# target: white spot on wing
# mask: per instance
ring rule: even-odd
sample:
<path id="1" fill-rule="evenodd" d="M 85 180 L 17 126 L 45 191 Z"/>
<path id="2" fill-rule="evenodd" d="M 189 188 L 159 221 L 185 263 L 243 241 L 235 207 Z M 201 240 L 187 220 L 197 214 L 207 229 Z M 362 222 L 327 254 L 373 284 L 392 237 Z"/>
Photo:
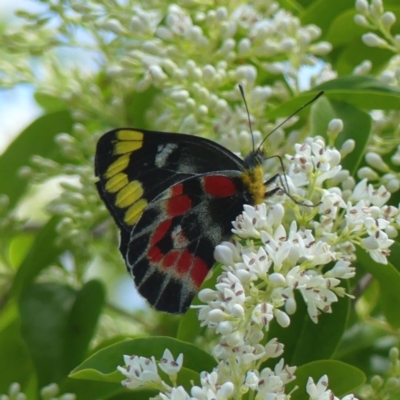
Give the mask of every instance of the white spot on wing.
<path id="1" fill-rule="evenodd" d="M 159 145 L 157 149 L 157 153 L 155 159 L 155 165 L 159 168 L 160 168 L 164 167 L 170 154 L 177 148 L 177 144 L 170 143 L 163 145 Z"/>

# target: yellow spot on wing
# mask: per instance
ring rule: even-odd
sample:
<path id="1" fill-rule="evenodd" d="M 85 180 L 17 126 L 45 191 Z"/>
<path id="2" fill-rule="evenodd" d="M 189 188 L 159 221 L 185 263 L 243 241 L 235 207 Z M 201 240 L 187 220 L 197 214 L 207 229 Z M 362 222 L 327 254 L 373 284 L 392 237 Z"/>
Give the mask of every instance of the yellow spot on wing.
<path id="1" fill-rule="evenodd" d="M 265 187 L 263 181 L 263 171 L 261 166 L 257 166 L 253 169 L 249 169 L 244 172 L 240 176 L 244 184 L 252 196 L 254 204 L 260 204 L 264 201 L 265 191 Z"/>
<path id="2" fill-rule="evenodd" d="M 129 183 L 119 191 L 116 197 L 115 205 L 120 208 L 124 208 L 130 206 L 134 203 L 139 199 L 140 199 L 143 194 L 143 187 L 139 181 L 136 180 Z"/>
<path id="3" fill-rule="evenodd" d="M 138 221 L 144 210 L 148 204 L 148 202 L 143 198 L 139 200 L 128 209 L 125 214 L 124 221 L 127 225 L 133 225 Z"/>
<path id="4" fill-rule="evenodd" d="M 122 171 L 128 166 L 130 159 L 130 154 L 126 154 L 126 155 L 120 157 L 113 162 L 108 168 L 104 176 L 108 179 Z"/>
<path id="5" fill-rule="evenodd" d="M 120 141 L 115 144 L 114 151 L 114 155 L 119 155 L 129 153 L 137 150 L 141 148 L 142 146 L 142 141 Z"/>
<path id="6" fill-rule="evenodd" d="M 119 140 L 124 141 L 143 141 L 143 133 L 138 131 L 130 130 L 119 130 L 116 135 Z"/>
<path id="7" fill-rule="evenodd" d="M 120 190 L 124 187 L 129 183 L 127 174 L 122 173 L 118 173 L 106 182 L 105 187 L 106 191 L 112 193 L 114 193 Z"/>

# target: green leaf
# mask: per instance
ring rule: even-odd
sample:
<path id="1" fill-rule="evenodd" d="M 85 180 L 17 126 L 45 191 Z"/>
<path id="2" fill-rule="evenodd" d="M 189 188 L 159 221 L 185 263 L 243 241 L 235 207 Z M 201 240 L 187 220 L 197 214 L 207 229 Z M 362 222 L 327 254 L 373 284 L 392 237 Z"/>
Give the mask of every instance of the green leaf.
<path id="1" fill-rule="evenodd" d="M 140 93 L 134 91 L 128 96 L 124 100 L 124 104 L 126 104 L 126 109 L 125 114 L 128 118 L 128 124 L 133 126 L 137 128 L 146 129 L 150 129 L 146 121 L 146 111 L 151 108 L 152 105 L 155 98 L 160 91 L 152 86 L 145 91 Z"/>
<path id="2" fill-rule="evenodd" d="M 91 379 L 106 382 L 121 382 L 122 376 L 117 370 L 117 365 L 124 365 L 123 355 L 135 355 L 149 358 L 154 356 L 156 360 L 160 360 L 164 352 L 164 350 L 168 348 L 176 359 L 181 352 L 184 356 L 184 361 L 183 363 L 186 375 L 194 376 L 193 371 L 198 374 L 202 371 L 211 371 L 216 366 L 216 362 L 212 356 L 195 346 L 169 337 L 150 337 L 135 339 L 118 343 L 101 350 L 87 359 L 80 365 L 71 372 L 70 377 L 78 379 Z"/>
<path id="3" fill-rule="evenodd" d="M 74 304 L 76 297 L 76 292 L 67 286 L 53 283 L 35 284 L 25 289 L 20 299 L 21 333 L 27 345 L 36 369 L 39 387 L 42 387 L 52 382 L 59 383 L 65 378 L 69 371 L 64 359 L 67 328 L 71 310 Z"/>
<path id="4" fill-rule="evenodd" d="M 340 118 L 343 122 L 343 130 L 339 135 L 335 142 L 336 147 L 340 149 L 341 145 L 348 139 L 353 139 L 356 143 L 356 147 L 348 157 L 344 158 L 341 164 L 343 168 L 349 170 L 351 175 L 355 176 L 363 159 L 371 132 L 371 118 L 369 114 L 350 104 L 329 99 L 328 97 L 324 97 L 311 108 L 310 120 L 311 124 L 311 131 L 313 135 L 319 135 L 327 138 L 327 131 L 329 122 L 334 118 Z"/>
<path id="5" fill-rule="evenodd" d="M 48 94 L 37 91 L 34 93 L 34 97 L 37 103 L 47 112 L 52 112 L 59 111 L 65 109 L 65 102 L 59 98 Z"/>
<path id="6" fill-rule="evenodd" d="M 63 356 L 65 367 L 68 372 L 77 366 L 84 358 L 88 351 L 88 346 L 92 338 L 105 301 L 105 291 L 103 286 L 99 281 L 93 280 L 86 283 L 78 293 L 67 323 L 65 334 L 64 356 Z"/>
<path id="7" fill-rule="evenodd" d="M 350 8 L 354 8 L 354 3 L 348 0 L 336 0 L 333 7 L 331 0 L 318 0 L 310 3 L 310 6 L 300 15 L 300 19 L 303 24 L 315 24 L 322 29 L 323 32 L 326 33 L 332 23 L 339 15 L 345 11 Z"/>
<path id="8" fill-rule="evenodd" d="M 41 228 L 28 252 L 24 258 L 18 270 L 12 285 L 11 292 L 11 296 L 19 296 L 25 287 L 29 286 L 38 273 L 43 269 L 54 263 L 63 250 L 54 243 L 54 238 L 57 236 L 56 231 L 56 226 L 58 222 L 58 218 L 54 217 L 49 220 L 45 226 Z"/>
<path id="9" fill-rule="evenodd" d="M 338 16 L 333 20 L 332 20 L 324 39 L 330 43 L 335 47 L 339 46 L 343 46 L 350 43 L 354 40 L 359 38 L 364 33 L 366 33 L 366 29 L 354 23 L 354 17 L 357 13 L 353 7 L 337 15 Z"/>
<path id="10" fill-rule="evenodd" d="M 296 296 L 297 310 L 295 314 L 291 316 L 291 322 L 288 328 L 283 328 L 275 321 L 271 325 L 267 338 L 277 338 L 284 346 L 284 357 L 286 362 L 290 365 L 301 365 L 316 360 L 331 358 L 339 344 L 347 323 L 350 307 L 350 301 L 347 297 L 339 298 L 339 301 L 332 304 L 332 314 L 323 313 L 319 316 L 317 324 L 312 322 L 307 312 L 306 306 L 301 296 Z M 275 364 L 275 359 L 264 364 L 270 367 Z"/>
<path id="11" fill-rule="evenodd" d="M 56 150 L 54 138 L 58 133 L 71 131 L 73 122 L 69 112 L 64 110 L 44 115 L 37 119 L 29 126 L 12 142 L 4 153 L 0 156 L 0 193 L 6 194 L 9 198 L 11 207 L 14 207 L 16 203 L 25 192 L 29 182 L 25 179 L 18 177 L 18 170 L 23 166 L 28 164 L 31 156 L 36 154 L 45 157 L 50 157 L 56 160 Z"/>
<path id="12" fill-rule="evenodd" d="M 101 381 L 73 379 L 68 378 L 65 382 L 60 388 L 60 392 L 65 393 L 75 393 L 77 400 L 88 400 L 111 399 L 118 398 L 117 396 L 121 394 L 125 394 L 129 393 L 132 399 L 133 392 L 129 390 L 123 388 L 121 384 L 121 379 L 119 383 L 99 382 Z M 157 394 L 153 392 L 153 397 Z M 136 400 L 136 391 L 134 399 Z M 145 398 L 147 400 L 152 396 Z"/>
<path id="13" fill-rule="evenodd" d="M 0 393 L 8 393 L 9 385 L 13 382 L 18 382 L 23 387 L 28 383 L 29 379 L 32 379 L 33 369 L 29 353 L 21 336 L 19 322 L 16 318 L 0 331 L 0 372 L 1 376 L 0 383 Z"/>
<path id="14" fill-rule="evenodd" d="M 321 90 L 314 90 L 312 91 L 304 92 L 297 96 L 292 98 L 289 100 L 273 109 L 268 109 L 268 115 L 269 119 L 281 117 L 286 117 L 292 114 L 294 110 L 297 110 L 301 108 L 307 103 L 311 101 Z M 305 114 L 310 111 L 305 108 L 297 113 L 296 115 L 301 116 Z M 321 101 L 321 97 L 313 103 L 313 107 L 320 101 Z"/>
<path id="15" fill-rule="evenodd" d="M 99 282 L 94 280 L 86 283 L 80 291 L 76 292 L 67 286 L 58 284 L 39 284 L 30 286 L 23 292 L 20 302 L 21 327 L 24 338 L 27 344 L 37 372 L 40 386 L 53 382 L 60 384 L 65 380 L 70 371 L 80 363 L 88 351 L 88 346 L 93 336 L 104 301 L 105 295 L 103 287 Z"/>
<path id="16" fill-rule="evenodd" d="M 397 307 L 400 302 L 400 273 L 393 265 L 389 263 L 386 265 L 380 264 L 372 260 L 367 252 L 361 248 L 357 248 L 356 253 L 357 261 L 366 271 L 370 273 L 378 280 L 380 287 L 380 301 L 383 312 L 389 324 L 396 329 L 400 327 L 400 314 Z"/>
<path id="17" fill-rule="evenodd" d="M 400 91 L 382 83 L 373 77 L 363 76 L 348 76 L 325 82 L 313 89 L 316 90 L 324 90 L 327 97 L 331 100 L 352 104 L 360 108 L 371 109 L 377 109 L 390 110 L 400 107 Z M 285 105 L 289 103 L 288 101 Z"/>
<path id="18" fill-rule="evenodd" d="M 370 359 L 377 357 L 377 346 L 381 352 L 382 346 L 378 345 L 379 339 L 387 340 L 387 330 L 383 327 L 378 327 L 363 323 L 357 323 L 347 330 L 345 334 L 338 350 L 335 354 L 335 358 L 352 365 L 358 368 L 368 375 L 375 373 L 374 366 Z M 383 355 L 386 359 L 387 354 Z M 382 350 L 386 351 L 386 347 Z"/>
<path id="19" fill-rule="evenodd" d="M 11 265 L 16 268 L 19 267 L 23 260 L 26 256 L 34 241 L 36 237 L 35 233 L 31 232 L 22 232 L 12 237 L 9 247 L 9 257 Z"/>
<path id="20" fill-rule="evenodd" d="M 322 360 L 306 364 L 297 368 L 295 373 L 296 379 L 287 385 L 287 390 L 288 392 L 298 385 L 298 389 L 294 391 L 291 397 L 292 400 L 308 400 L 309 396 L 306 392 L 306 386 L 309 377 L 312 377 L 315 384 L 325 374 L 328 376 L 329 384 L 328 388 L 332 390 L 336 396 L 341 397 L 356 390 L 358 388 L 365 383 L 366 378 L 363 372 L 356 368 L 340 361 L 330 360 Z"/>

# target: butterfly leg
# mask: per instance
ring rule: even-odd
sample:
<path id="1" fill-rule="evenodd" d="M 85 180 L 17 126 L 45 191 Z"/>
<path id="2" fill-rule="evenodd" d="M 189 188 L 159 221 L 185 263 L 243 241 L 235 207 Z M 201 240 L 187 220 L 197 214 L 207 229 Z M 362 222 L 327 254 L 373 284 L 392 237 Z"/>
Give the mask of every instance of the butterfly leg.
<path id="1" fill-rule="evenodd" d="M 267 198 L 272 196 L 278 192 L 280 191 L 284 191 L 286 193 L 283 189 L 283 188 L 279 186 L 265 192 L 264 198 Z M 264 186 L 268 187 L 268 185 L 274 182 L 278 177 L 280 180 L 282 185 L 282 179 L 280 175 L 281 174 L 277 174 L 273 176 L 266 181 L 264 182 Z"/>

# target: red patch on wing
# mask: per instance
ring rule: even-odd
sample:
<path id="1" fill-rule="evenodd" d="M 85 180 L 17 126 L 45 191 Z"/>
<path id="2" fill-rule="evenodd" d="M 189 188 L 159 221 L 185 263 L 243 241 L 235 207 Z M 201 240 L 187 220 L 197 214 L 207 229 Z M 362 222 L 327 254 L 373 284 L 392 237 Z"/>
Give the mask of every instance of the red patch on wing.
<path id="1" fill-rule="evenodd" d="M 162 268 L 163 268 L 167 269 L 175 266 L 181 254 L 181 251 L 175 250 L 171 250 L 173 251 L 168 252 L 163 259 L 162 264 Z"/>
<path id="2" fill-rule="evenodd" d="M 151 263 L 159 263 L 163 257 L 164 255 L 161 251 L 157 246 L 156 246 L 149 248 L 147 255 Z"/>
<path id="3" fill-rule="evenodd" d="M 191 253 L 186 249 L 184 250 L 183 250 L 177 266 L 176 272 L 181 275 L 185 275 L 188 273 L 189 269 L 192 265 L 193 259 L 193 254 Z"/>
<path id="4" fill-rule="evenodd" d="M 193 282 L 196 287 L 199 288 L 208 274 L 210 268 L 201 258 L 197 257 L 195 257 L 194 262 L 194 267 L 192 271 L 191 276 Z"/>
<path id="5" fill-rule="evenodd" d="M 173 197 L 181 195 L 183 192 L 183 184 L 181 183 L 179 184 L 177 184 L 172 187 L 171 188 L 171 197 Z"/>
<path id="6" fill-rule="evenodd" d="M 192 205 L 192 201 L 189 196 L 182 194 L 177 195 L 179 196 L 172 197 L 168 199 L 166 207 L 166 211 L 169 217 L 173 217 L 181 215 L 185 213 L 190 209 Z M 173 193 L 175 188 L 172 189 Z"/>
<path id="7" fill-rule="evenodd" d="M 207 176 L 203 178 L 203 186 L 205 191 L 209 194 L 216 197 L 228 197 L 233 195 L 237 193 L 237 189 L 233 181 L 229 177 L 221 176 Z"/>
<path id="8" fill-rule="evenodd" d="M 200 258 L 195 256 L 186 249 L 182 251 L 174 250 L 168 253 L 164 258 L 162 262 L 163 268 L 167 268 L 176 267 L 175 271 L 179 276 L 184 277 L 190 272 L 190 276 L 193 283 L 198 289 L 203 282 L 209 271 L 210 267 Z"/>
<path id="9" fill-rule="evenodd" d="M 157 243 L 165 236 L 169 229 L 172 223 L 172 220 L 168 219 L 160 223 L 155 230 L 151 237 L 150 242 L 150 247 L 152 247 Z"/>

